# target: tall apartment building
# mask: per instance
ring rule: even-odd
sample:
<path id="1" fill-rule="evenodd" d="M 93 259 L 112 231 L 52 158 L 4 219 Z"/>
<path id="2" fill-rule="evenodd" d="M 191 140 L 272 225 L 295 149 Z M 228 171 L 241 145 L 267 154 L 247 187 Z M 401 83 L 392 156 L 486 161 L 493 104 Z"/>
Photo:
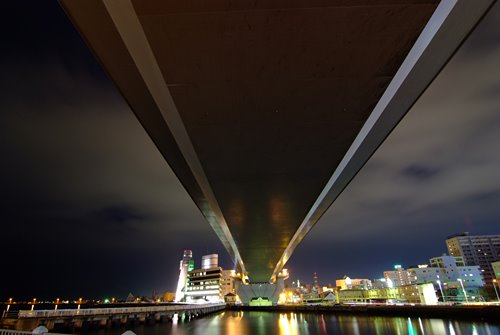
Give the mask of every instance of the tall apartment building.
<path id="1" fill-rule="evenodd" d="M 391 287 L 398 287 L 410 285 L 412 284 L 411 275 L 411 274 L 400 265 L 395 265 L 394 267 L 394 271 L 384 271 L 384 277 L 390 288 Z"/>
<path id="2" fill-rule="evenodd" d="M 495 276 L 491 263 L 496 261 L 500 261 L 500 235 L 482 235 L 472 236 L 465 232 L 450 236 L 446 241 L 449 254 L 456 257 L 462 257 L 466 266 L 478 265 L 480 267 L 484 280 L 487 285 L 492 285 L 492 281 Z"/>

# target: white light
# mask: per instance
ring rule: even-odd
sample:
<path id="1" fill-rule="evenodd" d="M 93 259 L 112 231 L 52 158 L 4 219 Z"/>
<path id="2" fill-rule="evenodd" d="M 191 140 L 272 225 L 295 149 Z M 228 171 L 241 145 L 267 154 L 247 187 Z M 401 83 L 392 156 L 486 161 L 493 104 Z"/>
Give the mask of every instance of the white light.
<path id="1" fill-rule="evenodd" d="M 219 291 L 217 290 L 199 290 L 201 291 L 191 292 L 187 292 L 187 295 L 192 296 L 197 295 L 195 296 L 202 295 L 214 295 L 219 294 Z"/>

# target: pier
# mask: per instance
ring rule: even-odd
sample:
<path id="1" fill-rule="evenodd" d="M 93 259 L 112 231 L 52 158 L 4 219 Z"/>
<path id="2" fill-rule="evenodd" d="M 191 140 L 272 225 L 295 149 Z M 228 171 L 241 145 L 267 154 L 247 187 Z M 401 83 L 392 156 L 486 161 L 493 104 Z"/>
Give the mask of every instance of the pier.
<path id="1" fill-rule="evenodd" d="M 186 319 L 217 312 L 225 309 L 226 305 L 222 303 L 216 304 L 189 304 L 161 305 L 142 307 L 123 307 L 79 309 L 41 310 L 22 310 L 17 313 L 1 320 L 0 328 L 7 328 L 20 331 L 32 330 L 39 326 L 44 326 L 50 331 L 57 329 L 79 329 L 83 327 L 94 327 L 109 328 L 115 326 L 125 326 L 148 323 L 158 323 L 172 320 L 176 314 L 179 316 L 183 315 Z"/>

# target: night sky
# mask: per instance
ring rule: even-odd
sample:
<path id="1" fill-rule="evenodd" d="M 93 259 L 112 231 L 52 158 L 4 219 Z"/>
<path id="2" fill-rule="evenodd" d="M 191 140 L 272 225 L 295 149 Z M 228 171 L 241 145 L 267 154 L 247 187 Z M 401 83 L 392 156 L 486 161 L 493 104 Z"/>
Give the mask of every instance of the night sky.
<path id="1" fill-rule="evenodd" d="M 56 2 L 48 0 L 2 4 L 0 70 L 0 212 L 2 253 L 0 299 L 42 299 L 115 296 L 124 297 L 129 293 L 150 296 L 153 291 L 175 291 L 179 261 L 184 249 L 192 249 L 198 266 L 203 253 L 218 253 L 222 267 L 232 268 L 233 264 L 215 235 L 156 148 Z M 331 283 L 345 274 L 352 277 L 375 278 L 395 264 L 406 266 L 421 263 L 446 251 L 444 239 L 455 232 L 468 231 L 472 234 L 499 234 L 500 227 L 500 8 L 497 4 L 379 150 L 296 250 L 287 266 L 292 274 L 290 280 L 312 281 L 316 271 L 322 284 Z"/>

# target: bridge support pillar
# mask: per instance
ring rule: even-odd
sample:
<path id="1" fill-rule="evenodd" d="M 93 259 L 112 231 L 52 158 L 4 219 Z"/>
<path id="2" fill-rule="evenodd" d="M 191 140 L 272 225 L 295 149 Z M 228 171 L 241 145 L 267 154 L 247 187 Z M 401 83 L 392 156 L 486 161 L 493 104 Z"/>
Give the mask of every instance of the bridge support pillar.
<path id="1" fill-rule="evenodd" d="M 36 328 L 39 324 L 40 320 L 36 318 L 30 319 L 27 318 L 23 319 L 19 319 L 17 322 L 15 326 L 15 330 L 22 331 L 31 331 Z"/>
<path id="2" fill-rule="evenodd" d="M 101 328 L 106 328 L 108 324 L 108 320 L 106 319 L 102 319 L 98 321 L 98 327 Z"/>
<path id="3" fill-rule="evenodd" d="M 240 280 L 235 280 L 235 289 L 236 293 L 240 298 L 241 302 L 246 305 L 250 304 L 254 301 L 258 301 L 263 303 L 267 302 L 270 304 L 276 305 L 279 299 L 279 295 L 285 287 L 283 278 L 279 277 L 276 281 L 276 283 L 251 283 L 245 284 Z"/>
<path id="4" fill-rule="evenodd" d="M 55 322 L 54 320 L 45 320 L 43 325 L 50 331 L 54 330 Z"/>
<path id="5" fill-rule="evenodd" d="M 83 324 L 83 320 L 81 319 L 75 319 L 77 320 L 72 320 L 71 327 L 74 330 L 80 330 L 82 328 Z"/>

